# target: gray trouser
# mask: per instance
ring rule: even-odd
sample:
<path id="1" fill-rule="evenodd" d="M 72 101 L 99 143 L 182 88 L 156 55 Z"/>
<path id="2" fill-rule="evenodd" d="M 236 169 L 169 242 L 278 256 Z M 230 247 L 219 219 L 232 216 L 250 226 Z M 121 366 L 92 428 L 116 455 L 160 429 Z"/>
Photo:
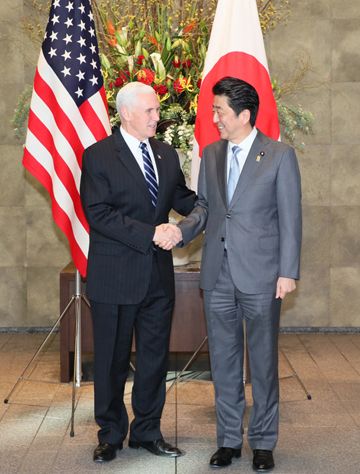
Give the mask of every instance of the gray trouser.
<path id="1" fill-rule="evenodd" d="M 214 382 L 217 423 L 217 447 L 241 448 L 242 444 L 243 418 L 245 407 L 245 398 L 243 380 L 244 343 L 243 320 L 246 320 L 246 330 L 254 405 L 251 412 L 248 430 L 248 440 L 251 448 L 272 450 L 276 445 L 278 434 L 279 408 L 278 359 L 278 337 L 281 299 L 275 299 L 274 293 L 251 294 L 242 293 L 234 286 L 225 252 L 222 268 L 215 287 L 212 291 L 204 291 L 204 300 L 208 334 L 212 376 Z"/>

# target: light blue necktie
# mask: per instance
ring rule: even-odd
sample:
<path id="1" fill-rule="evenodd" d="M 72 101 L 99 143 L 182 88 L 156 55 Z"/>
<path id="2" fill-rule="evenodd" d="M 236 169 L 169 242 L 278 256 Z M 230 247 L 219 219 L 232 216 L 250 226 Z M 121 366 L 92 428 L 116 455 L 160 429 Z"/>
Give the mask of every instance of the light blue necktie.
<path id="1" fill-rule="evenodd" d="M 158 195 L 158 185 L 154 168 L 151 159 L 147 146 L 145 142 L 140 142 L 140 147 L 142 151 L 143 163 L 144 163 L 145 177 L 147 184 L 151 197 L 151 201 L 154 207 L 156 207 Z"/>
<path id="2" fill-rule="evenodd" d="M 236 145 L 232 147 L 232 153 L 233 153 L 231 158 L 229 174 L 228 181 L 228 202 L 230 203 L 234 194 L 240 174 L 240 170 L 238 158 L 238 154 L 240 153 L 241 149 L 240 147 Z"/>

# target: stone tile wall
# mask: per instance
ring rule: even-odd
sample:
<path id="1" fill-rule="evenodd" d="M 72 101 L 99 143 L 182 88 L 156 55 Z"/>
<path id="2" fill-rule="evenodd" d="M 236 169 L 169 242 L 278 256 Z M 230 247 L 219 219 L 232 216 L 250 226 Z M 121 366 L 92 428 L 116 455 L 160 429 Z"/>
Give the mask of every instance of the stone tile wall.
<path id="1" fill-rule="evenodd" d="M 296 57 L 302 52 L 311 56 L 312 68 L 305 81 L 318 87 L 302 90 L 290 100 L 313 112 L 316 118 L 315 135 L 305 138 L 307 146 L 304 153 L 298 153 L 303 183 L 304 230 L 303 236 L 302 275 L 296 295 L 290 296 L 284 304 L 282 326 L 302 327 L 307 326 L 317 327 L 360 326 L 360 157 L 360 49 L 360 4 L 358 0 L 291 0 L 291 16 L 287 24 L 279 26 L 265 38 L 271 74 L 283 80 L 290 76 L 296 64 Z M 0 0 L 0 62 L 2 69 L 0 76 L 0 316 L 0 327 L 13 327 L 50 326 L 57 316 L 59 295 L 58 286 L 59 272 L 70 260 L 67 242 L 52 221 L 50 203 L 46 192 L 21 166 L 22 146 L 14 136 L 10 122 L 17 99 L 26 84 L 31 84 L 39 50 L 21 33 L 20 20 L 28 11 L 29 0 Z"/>

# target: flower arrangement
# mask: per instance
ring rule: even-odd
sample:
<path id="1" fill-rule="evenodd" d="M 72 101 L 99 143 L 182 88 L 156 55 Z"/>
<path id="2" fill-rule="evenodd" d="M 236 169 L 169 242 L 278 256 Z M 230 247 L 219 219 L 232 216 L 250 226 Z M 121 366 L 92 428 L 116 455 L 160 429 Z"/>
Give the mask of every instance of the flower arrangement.
<path id="1" fill-rule="evenodd" d="M 127 82 L 138 81 L 151 85 L 157 93 L 161 104 L 161 119 L 159 123 L 157 137 L 182 151 L 186 157 L 182 168 L 187 176 L 190 171 L 190 163 L 194 126 L 197 109 L 197 102 L 211 25 L 216 5 L 216 0 L 204 2 L 200 0 L 186 0 L 180 3 L 175 0 L 165 0 L 160 3 L 155 0 L 126 2 L 121 0 L 113 1 L 97 1 L 95 9 L 100 25 L 98 34 L 102 52 L 100 56 L 110 112 L 111 124 L 115 125 L 120 121 L 116 112 L 115 101 L 117 91 Z"/>

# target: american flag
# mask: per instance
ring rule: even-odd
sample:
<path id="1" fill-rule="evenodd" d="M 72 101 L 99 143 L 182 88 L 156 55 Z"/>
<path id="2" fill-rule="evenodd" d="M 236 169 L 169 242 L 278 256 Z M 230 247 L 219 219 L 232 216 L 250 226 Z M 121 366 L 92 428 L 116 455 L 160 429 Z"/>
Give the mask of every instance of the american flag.
<path id="1" fill-rule="evenodd" d="M 52 0 L 49 18 L 34 79 L 34 85 L 29 114 L 28 128 L 22 165 L 47 189 L 52 201 L 52 211 L 54 220 L 67 237 L 75 266 L 84 277 L 86 272 L 89 237 L 89 229 L 81 204 L 79 192 L 83 150 L 93 143 L 108 136 L 111 132 L 101 71 L 93 16 L 90 0 Z"/>

